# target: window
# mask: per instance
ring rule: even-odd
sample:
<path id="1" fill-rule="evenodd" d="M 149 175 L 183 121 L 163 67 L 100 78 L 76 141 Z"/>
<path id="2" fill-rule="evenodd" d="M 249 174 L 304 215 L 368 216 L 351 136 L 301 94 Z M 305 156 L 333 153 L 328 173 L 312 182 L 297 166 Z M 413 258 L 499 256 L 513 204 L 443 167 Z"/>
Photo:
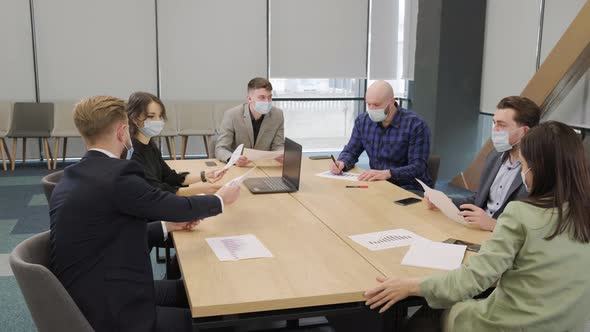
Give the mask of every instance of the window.
<path id="1" fill-rule="evenodd" d="M 355 97 L 363 97 L 364 79 L 293 79 L 271 78 L 271 82 L 273 85 L 273 90 L 274 98 L 332 98 Z"/>

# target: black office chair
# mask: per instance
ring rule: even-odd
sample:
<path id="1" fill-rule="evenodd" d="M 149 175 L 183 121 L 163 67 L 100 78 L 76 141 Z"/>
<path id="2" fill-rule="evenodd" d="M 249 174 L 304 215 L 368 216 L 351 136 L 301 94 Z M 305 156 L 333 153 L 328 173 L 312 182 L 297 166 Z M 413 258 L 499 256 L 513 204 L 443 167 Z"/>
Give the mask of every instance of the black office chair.
<path id="1" fill-rule="evenodd" d="M 43 187 L 46 198 L 48 202 L 49 202 L 52 192 L 54 189 L 56 185 L 61 179 L 63 175 L 63 170 L 49 174 L 42 178 L 41 182 L 42 182 Z"/>
<path id="2" fill-rule="evenodd" d="M 435 188 L 439 170 L 440 162 L 440 156 L 435 154 L 431 154 L 428 159 L 428 168 L 429 174 L 433 182 L 433 186 L 431 187 Z"/>

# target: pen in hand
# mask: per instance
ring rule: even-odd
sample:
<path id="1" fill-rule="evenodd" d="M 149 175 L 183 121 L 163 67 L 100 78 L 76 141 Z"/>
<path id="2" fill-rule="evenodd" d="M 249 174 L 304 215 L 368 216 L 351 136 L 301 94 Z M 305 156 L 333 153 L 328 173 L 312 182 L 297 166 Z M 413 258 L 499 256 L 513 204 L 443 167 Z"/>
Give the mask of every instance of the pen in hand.
<path id="1" fill-rule="evenodd" d="M 334 165 L 339 172 L 338 171 L 337 175 L 341 175 L 342 173 L 342 169 L 341 171 L 333 155 L 330 155 L 331 158 L 334 164 Z"/>

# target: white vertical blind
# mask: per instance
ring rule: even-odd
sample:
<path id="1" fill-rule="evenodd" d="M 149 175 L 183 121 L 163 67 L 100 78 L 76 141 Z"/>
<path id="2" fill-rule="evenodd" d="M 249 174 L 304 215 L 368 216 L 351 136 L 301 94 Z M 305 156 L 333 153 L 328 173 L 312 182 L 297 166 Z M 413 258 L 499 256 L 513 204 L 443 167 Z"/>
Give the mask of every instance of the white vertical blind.
<path id="1" fill-rule="evenodd" d="M 539 17 L 539 0 L 524 0 L 520 1 L 506 0 L 487 1 L 485 36 L 481 91 L 481 103 L 480 108 L 482 112 L 491 113 L 495 112 L 498 101 L 505 96 L 520 94 L 536 70 L 536 51 Z"/>
<path id="2" fill-rule="evenodd" d="M 390 80 L 397 79 L 399 75 L 397 70 L 398 48 L 398 39 L 400 22 L 399 21 L 399 0 L 372 0 L 371 15 L 370 46 L 369 80 Z"/>
<path id="3" fill-rule="evenodd" d="M 371 14 L 369 80 L 395 80 L 399 79 L 412 80 L 414 76 L 414 71 L 418 6 L 418 0 L 372 0 Z"/>
<path id="4" fill-rule="evenodd" d="M 267 9 L 265 0 L 173 0 L 158 2 L 160 64 L 161 76 L 161 96 L 168 100 L 239 100 L 245 98 L 247 82 L 256 76 L 267 77 L 267 34 L 266 25 Z"/>
<path id="5" fill-rule="evenodd" d="M 271 0 L 270 4 L 271 26 L 270 53 L 270 71 L 271 77 L 280 78 L 366 78 L 368 11 L 368 0 Z"/>
<path id="6" fill-rule="evenodd" d="M 35 0 L 34 7 L 41 101 L 64 100 L 73 100 L 92 95 L 104 94 L 127 98 L 131 92 L 141 90 L 154 93 L 157 87 L 155 33 L 155 9 L 153 1 L 135 0 L 103 0 L 99 1 L 83 0 Z"/>
<path id="7" fill-rule="evenodd" d="M 417 32 L 417 26 L 419 6 L 419 0 L 405 0 L 404 29 L 403 49 L 404 53 L 403 52 L 402 66 L 403 70 L 401 78 L 407 80 L 414 80 L 415 55 Z"/>
<path id="8" fill-rule="evenodd" d="M 34 73 L 32 43 L 32 38 L 30 20 L 29 2 L 24 0 L 2 0 L 0 3 L 0 43 L 1 47 L 0 64 L 0 100 L 15 101 L 35 101 Z"/>

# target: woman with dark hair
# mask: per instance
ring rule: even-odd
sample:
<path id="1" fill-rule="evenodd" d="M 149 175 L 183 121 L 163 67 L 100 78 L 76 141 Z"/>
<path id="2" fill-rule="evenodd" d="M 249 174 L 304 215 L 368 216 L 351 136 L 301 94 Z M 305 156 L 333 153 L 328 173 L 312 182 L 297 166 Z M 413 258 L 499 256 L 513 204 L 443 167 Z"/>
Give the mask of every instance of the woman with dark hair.
<path id="1" fill-rule="evenodd" d="M 221 172 L 216 176 L 214 171 L 203 171 L 199 174 L 185 173 L 178 173 L 170 168 L 164 161 L 160 150 L 153 141 L 154 137 L 158 136 L 164 127 L 166 119 L 166 111 L 164 105 L 158 97 L 146 92 L 134 92 L 129 98 L 127 105 L 127 112 L 129 120 L 129 128 L 133 146 L 133 154 L 129 157 L 143 165 L 146 178 L 152 186 L 183 196 L 199 194 L 214 194 L 221 186 L 213 184 L 223 177 L 226 172 Z"/>
<path id="2" fill-rule="evenodd" d="M 510 203 L 500 217 L 490 239 L 484 242 L 479 253 L 469 258 L 468 262 L 456 270 L 423 278 L 378 278 L 379 285 L 365 292 L 366 302 L 372 309 L 380 307 L 381 312 L 409 296 L 423 296 L 430 307 L 447 310 L 434 310 L 426 306 L 419 310 L 409 322 L 408 330 L 437 330 L 441 328 L 446 331 L 510 331 L 517 330 L 546 331 L 584 331 L 590 305 L 590 279 L 588 272 L 590 251 L 590 171 L 581 140 L 571 128 L 562 123 L 550 121 L 533 128 L 522 139 L 520 149 L 521 175 L 529 193 L 528 198 Z M 474 301 L 473 297 L 483 292 L 497 282 L 497 286 L 486 299 Z"/>

